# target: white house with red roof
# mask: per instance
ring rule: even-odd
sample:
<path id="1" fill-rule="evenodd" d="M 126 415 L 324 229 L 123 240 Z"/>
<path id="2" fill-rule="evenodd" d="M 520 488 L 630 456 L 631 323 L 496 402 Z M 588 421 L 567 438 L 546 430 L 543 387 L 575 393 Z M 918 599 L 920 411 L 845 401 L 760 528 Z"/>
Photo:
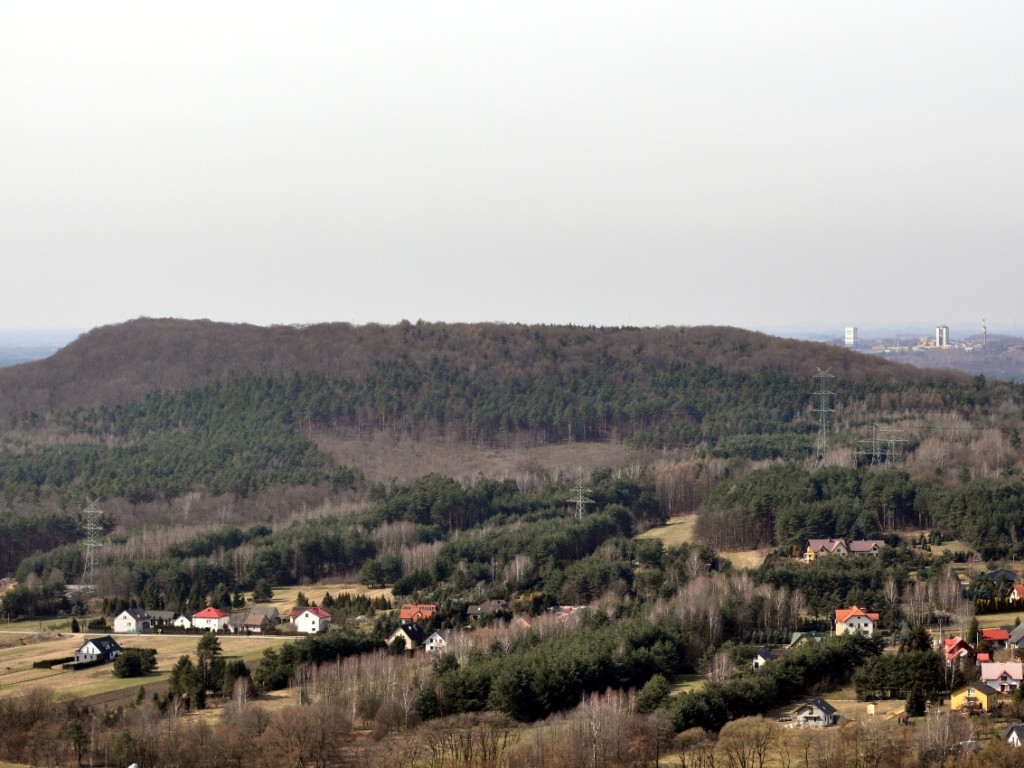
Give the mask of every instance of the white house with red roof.
<path id="1" fill-rule="evenodd" d="M 303 612 L 296 617 L 294 623 L 297 631 L 301 633 L 310 634 L 315 634 L 327 632 L 330 628 L 332 617 L 330 613 L 323 609 L 318 607 L 304 608 Z"/>
<path id="2" fill-rule="evenodd" d="M 213 631 L 222 631 L 226 629 L 230 621 L 230 615 L 222 610 L 212 606 L 194 614 L 192 618 L 192 626 L 197 629 Z"/>
<path id="3" fill-rule="evenodd" d="M 848 609 L 835 609 L 835 627 L 836 635 L 859 632 L 868 636 L 872 636 L 879 619 L 879 614 L 866 612 L 855 605 Z"/>
<path id="4" fill-rule="evenodd" d="M 980 664 L 981 671 L 980 680 L 1002 693 L 1012 692 L 1024 682 L 1024 662 L 988 662 Z"/>

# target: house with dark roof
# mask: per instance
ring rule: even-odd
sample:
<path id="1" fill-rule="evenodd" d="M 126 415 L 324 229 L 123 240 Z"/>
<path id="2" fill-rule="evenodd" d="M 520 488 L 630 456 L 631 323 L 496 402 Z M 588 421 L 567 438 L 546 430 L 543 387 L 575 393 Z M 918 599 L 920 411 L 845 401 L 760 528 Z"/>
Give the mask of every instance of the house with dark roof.
<path id="1" fill-rule="evenodd" d="M 499 611 L 508 611 L 508 605 L 505 600 L 495 599 L 490 599 L 478 605 L 470 605 L 467 609 L 467 617 L 472 618 L 495 614 Z"/>
<path id="2" fill-rule="evenodd" d="M 449 638 L 452 636 L 452 629 L 442 629 L 434 632 L 424 641 L 424 648 L 427 653 L 442 653 L 447 650 Z"/>
<path id="3" fill-rule="evenodd" d="M 414 650 L 424 643 L 426 638 L 425 633 L 416 623 L 400 625 L 387 639 L 388 647 L 399 638 L 404 643 L 406 650 Z"/>
<path id="4" fill-rule="evenodd" d="M 183 629 L 192 629 L 193 627 L 192 620 L 194 616 L 194 612 L 185 612 L 176 617 L 173 622 L 173 626 Z"/>
<path id="5" fill-rule="evenodd" d="M 796 724 L 802 726 L 830 726 L 836 724 L 839 718 L 838 710 L 822 698 L 818 697 L 808 701 L 797 709 L 794 715 Z"/>
<path id="6" fill-rule="evenodd" d="M 986 574 L 989 579 L 995 582 L 1002 580 L 1010 584 L 1016 583 L 1019 577 L 1013 572 L 1006 569 L 996 569 Z"/>
<path id="7" fill-rule="evenodd" d="M 121 652 L 121 646 L 109 635 L 88 640 L 74 653 L 74 662 L 78 663 L 95 661 L 101 659 L 108 661 L 114 661 Z"/>
<path id="8" fill-rule="evenodd" d="M 113 623 L 115 633 L 141 633 L 150 631 L 152 624 L 152 619 L 146 611 L 139 609 L 126 609 L 115 617 Z"/>
<path id="9" fill-rule="evenodd" d="M 281 618 L 278 610 L 275 606 L 263 605 L 252 605 L 249 610 L 250 615 L 252 614 L 263 615 L 267 616 L 272 626 L 275 626 L 281 622 Z"/>
<path id="10" fill-rule="evenodd" d="M 1020 748 L 1024 742 L 1024 724 L 1019 723 L 1009 725 L 1003 732 L 1000 739 L 1009 746 L 1016 748 Z"/>
<path id="11" fill-rule="evenodd" d="M 171 625 L 176 616 L 175 611 L 165 610 L 158 610 L 150 609 L 146 611 L 150 617 L 151 621 L 153 627 Z"/>
<path id="12" fill-rule="evenodd" d="M 1009 637 L 1007 643 L 1007 647 L 1020 649 L 1024 649 L 1024 623 L 1023 623 L 1012 628 L 1009 633 Z"/>
<path id="13" fill-rule="evenodd" d="M 977 711 L 975 710 L 988 711 L 997 703 L 999 691 L 982 681 L 975 681 L 959 687 L 950 694 L 950 711 L 966 710 Z"/>
<path id="14" fill-rule="evenodd" d="M 751 665 L 753 669 L 758 669 L 768 663 L 777 659 L 785 653 L 787 649 L 779 648 L 771 649 L 759 648 L 755 653 Z"/>

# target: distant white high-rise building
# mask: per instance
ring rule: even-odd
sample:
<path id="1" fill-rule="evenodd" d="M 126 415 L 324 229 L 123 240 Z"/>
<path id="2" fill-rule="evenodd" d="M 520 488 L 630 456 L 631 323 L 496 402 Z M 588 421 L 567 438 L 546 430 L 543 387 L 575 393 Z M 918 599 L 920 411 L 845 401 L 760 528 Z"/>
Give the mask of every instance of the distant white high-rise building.
<path id="1" fill-rule="evenodd" d="M 845 346 L 848 348 L 856 348 L 858 340 L 858 331 L 857 327 L 845 327 Z"/>
<path id="2" fill-rule="evenodd" d="M 941 325 L 936 327 L 935 342 L 937 347 L 945 347 L 949 346 L 949 326 Z"/>

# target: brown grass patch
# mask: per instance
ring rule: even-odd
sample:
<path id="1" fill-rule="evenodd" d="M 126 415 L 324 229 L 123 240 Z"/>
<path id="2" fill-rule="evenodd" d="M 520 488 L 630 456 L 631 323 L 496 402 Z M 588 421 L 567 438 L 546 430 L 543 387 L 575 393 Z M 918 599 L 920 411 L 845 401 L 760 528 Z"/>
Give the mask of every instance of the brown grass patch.
<path id="1" fill-rule="evenodd" d="M 513 478 L 522 485 L 536 482 L 541 474 L 552 480 L 574 477 L 579 466 L 588 474 L 595 468 L 650 463 L 653 455 L 632 449 L 617 441 L 542 444 L 528 435 L 512 435 L 504 445 L 489 445 L 463 441 L 450 436 L 427 436 L 417 439 L 402 433 L 375 431 L 362 434 L 314 432 L 312 436 L 318 447 L 341 464 L 360 467 L 369 482 L 410 482 L 431 472 L 473 482 L 479 475 L 499 479 Z"/>
<path id="2" fill-rule="evenodd" d="M 637 536 L 638 539 L 660 539 L 665 547 L 677 546 L 683 543 L 689 543 L 694 541 L 694 532 L 697 519 L 697 514 L 688 514 L 671 518 L 665 525 L 654 527 Z"/>
<path id="3" fill-rule="evenodd" d="M 342 594 L 349 594 L 353 596 L 364 595 L 372 599 L 382 596 L 393 602 L 394 600 L 391 588 L 369 588 L 360 584 L 349 582 L 333 582 L 313 585 L 278 587 L 273 587 L 273 599 L 265 603 L 277 608 L 283 621 L 287 621 L 289 611 L 296 606 L 299 591 L 303 593 L 307 600 L 318 605 L 322 604 L 323 598 L 328 592 L 335 598 Z"/>
<path id="4" fill-rule="evenodd" d="M 756 550 L 729 552 L 719 553 L 719 556 L 728 560 L 732 563 L 733 567 L 740 570 L 749 569 L 755 569 L 761 566 L 764 561 L 765 557 L 774 552 L 773 548 L 765 548 Z"/>

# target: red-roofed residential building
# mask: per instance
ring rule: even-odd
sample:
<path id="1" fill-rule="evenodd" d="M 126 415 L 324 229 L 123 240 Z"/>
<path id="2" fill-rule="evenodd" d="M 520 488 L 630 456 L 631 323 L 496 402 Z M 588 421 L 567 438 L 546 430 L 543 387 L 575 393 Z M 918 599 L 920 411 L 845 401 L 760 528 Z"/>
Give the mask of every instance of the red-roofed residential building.
<path id="1" fill-rule="evenodd" d="M 319 607 L 311 607 L 305 609 L 295 620 L 296 630 L 301 633 L 310 634 L 315 634 L 329 631 L 332 618 L 331 614 Z"/>
<path id="2" fill-rule="evenodd" d="M 951 666 L 962 665 L 974 657 L 974 648 L 961 637 L 957 636 L 952 638 L 948 638 L 944 640 L 944 653 L 947 665 Z"/>
<path id="3" fill-rule="evenodd" d="M 1014 602 L 1024 601 L 1024 584 L 1016 584 L 1016 583 L 1011 586 L 1006 598 L 1008 600 Z"/>
<path id="4" fill-rule="evenodd" d="M 228 626 L 230 619 L 229 614 L 215 607 L 208 607 L 202 611 L 195 613 L 192 618 L 192 624 L 193 628 L 214 631 L 222 631 Z"/>
<path id="5" fill-rule="evenodd" d="M 879 614 L 867 612 L 854 605 L 851 609 L 839 609 L 835 610 L 836 622 L 836 635 L 859 632 L 871 637 L 879 618 Z"/>
<path id="6" fill-rule="evenodd" d="M 1009 639 L 1009 629 L 994 628 L 992 629 L 981 629 L 981 636 L 983 640 L 987 640 L 996 648 L 1005 648 Z"/>
<path id="7" fill-rule="evenodd" d="M 406 604 L 401 607 L 399 616 L 400 622 L 417 622 L 422 619 L 429 619 L 436 611 L 436 604 Z"/>

